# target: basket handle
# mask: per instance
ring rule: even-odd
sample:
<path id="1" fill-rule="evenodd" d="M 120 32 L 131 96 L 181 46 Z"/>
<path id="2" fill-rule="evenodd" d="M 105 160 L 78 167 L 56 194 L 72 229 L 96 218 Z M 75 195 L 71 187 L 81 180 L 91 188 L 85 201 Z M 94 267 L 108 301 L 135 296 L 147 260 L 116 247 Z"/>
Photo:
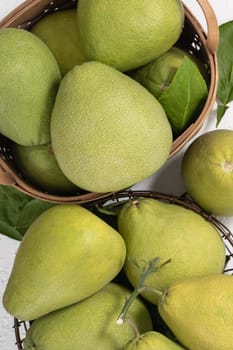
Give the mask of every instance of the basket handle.
<path id="1" fill-rule="evenodd" d="M 0 185 L 11 185 L 15 184 L 15 182 L 7 172 L 3 170 L 1 166 L 0 167 Z"/>
<path id="2" fill-rule="evenodd" d="M 208 0 L 197 0 L 198 3 L 202 9 L 206 20 L 208 33 L 207 34 L 206 45 L 212 54 L 215 54 L 218 47 L 219 39 L 219 31 L 218 22 L 215 13 L 213 9 L 209 3 Z"/>

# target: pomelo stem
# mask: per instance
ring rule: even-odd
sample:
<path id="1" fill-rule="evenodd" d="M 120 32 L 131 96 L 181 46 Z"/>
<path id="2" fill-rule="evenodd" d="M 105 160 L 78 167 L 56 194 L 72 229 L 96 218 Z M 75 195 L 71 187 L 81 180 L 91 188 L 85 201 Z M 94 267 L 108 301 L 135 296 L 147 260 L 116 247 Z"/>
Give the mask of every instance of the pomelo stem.
<path id="1" fill-rule="evenodd" d="M 152 288 L 148 287 L 144 285 L 144 282 L 148 275 L 159 270 L 160 269 L 165 265 L 171 261 L 171 259 L 170 259 L 159 265 L 158 264 L 159 259 L 157 256 L 156 258 L 149 261 L 148 266 L 148 267 L 143 270 L 140 276 L 138 283 L 130 296 L 126 301 L 120 314 L 117 319 L 117 324 L 123 324 L 125 321 L 127 317 L 127 313 L 131 305 L 138 295 L 145 291 L 149 291 L 154 293 L 158 295 L 161 299 L 164 293 L 165 292 Z"/>
<path id="2" fill-rule="evenodd" d="M 136 339 L 139 339 L 140 337 L 140 333 L 136 324 L 133 320 L 127 317 L 126 316 L 125 322 L 127 322 L 130 326 L 133 331 L 134 334 Z"/>

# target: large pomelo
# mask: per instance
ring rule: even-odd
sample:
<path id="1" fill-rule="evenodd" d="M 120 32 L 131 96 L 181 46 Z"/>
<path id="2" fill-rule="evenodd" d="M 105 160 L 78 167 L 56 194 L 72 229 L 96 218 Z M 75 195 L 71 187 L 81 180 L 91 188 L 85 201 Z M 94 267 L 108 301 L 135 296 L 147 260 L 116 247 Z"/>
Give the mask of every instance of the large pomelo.
<path id="1" fill-rule="evenodd" d="M 59 67 L 53 55 L 46 45 L 41 40 L 31 33 L 23 29 L 9 28 L 0 29 L 0 132 L 7 137 L 19 144 L 26 146 L 45 144 L 49 143 L 50 139 L 50 118 L 57 91 L 61 78 Z"/>
<path id="2" fill-rule="evenodd" d="M 119 213 L 118 218 L 118 230 L 122 235 L 125 241 L 127 254 L 125 262 L 124 269 L 129 280 L 135 288 L 140 278 L 140 271 L 145 268 L 145 262 L 148 262 L 157 257 L 160 259 L 160 264 L 170 259 L 170 263 L 165 265 L 160 269 L 146 278 L 145 284 L 152 289 L 164 290 L 174 283 L 192 276 L 201 276 L 214 274 L 223 272 L 226 258 L 225 247 L 218 231 L 208 222 L 204 218 L 193 211 L 185 208 L 176 204 L 167 203 L 149 198 L 141 198 L 134 200 L 130 200 L 124 204 Z M 157 304 L 159 299 L 156 294 L 146 291 L 141 294 L 151 302 Z M 132 258 L 136 260 L 141 269 L 135 267 Z"/>
<path id="3" fill-rule="evenodd" d="M 124 346 L 133 336 L 133 332 L 128 322 L 126 322 L 121 325 L 117 325 L 117 318 L 121 311 L 126 299 L 130 297 L 131 293 L 128 289 L 114 283 L 109 283 L 94 295 L 78 303 L 49 314 L 36 320 L 28 332 L 24 344 L 25 350 L 39 349 L 52 350 L 95 350 L 121 350 Z M 150 314 L 140 299 L 136 299 L 128 311 L 128 315 L 132 322 L 136 323 L 140 332 L 144 332 L 152 329 Z"/>
<path id="4" fill-rule="evenodd" d="M 171 128 L 163 109 L 157 100 L 143 87 L 132 79 L 113 68 L 104 64 L 96 62 L 88 62 L 76 67 L 65 76 L 60 86 L 51 119 L 51 133 L 53 149 L 57 160 L 63 172 L 69 180 L 79 187 L 92 192 L 101 192 L 116 191 L 127 187 L 149 176 L 164 164 L 169 154 L 172 142 Z"/>
<path id="5" fill-rule="evenodd" d="M 113 279 L 120 271 L 125 260 L 126 250 L 124 241 L 118 232 L 88 210 L 78 205 L 66 204 L 54 206 L 46 210 L 34 221 L 25 234 L 17 252 L 14 263 L 3 297 L 3 304 L 8 313 L 22 320 L 33 320 L 44 315 L 80 301 L 95 293 Z"/>
<path id="6" fill-rule="evenodd" d="M 79 0 L 78 5 L 78 21 L 82 46 L 89 60 L 96 60 L 110 65 L 122 71 L 133 69 L 146 64 L 159 56 L 165 52 L 176 42 L 180 35 L 183 27 L 184 15 L 183 6 L 181 0 L 117 0 Z"/>

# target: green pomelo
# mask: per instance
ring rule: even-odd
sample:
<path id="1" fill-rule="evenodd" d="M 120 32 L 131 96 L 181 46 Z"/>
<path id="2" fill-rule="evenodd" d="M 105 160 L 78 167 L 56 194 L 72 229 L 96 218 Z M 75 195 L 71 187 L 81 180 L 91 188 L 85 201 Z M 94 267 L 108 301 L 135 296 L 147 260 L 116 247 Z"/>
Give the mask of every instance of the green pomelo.
<path id="1" fill-rule="evenodd" d="M 32 27 L 31 31 L 41 39 L 50 49 L 53 53 L 59 65 L 61 72 L 63 76 L 70 70 L 75 66 L 80 64 L 85 61 L 85 56 L 81 47 L 80 42 L 77 21 L 76 9 L 60 11 L 44 17 L 39 21 Z"/>
<path id="2" fill-rule="evenodd" d="M 131 76 L 135 79 L 153 94 L 159 101 L 163 107 L 170 123 L 175 137 L 181 133 L 191 122 L 197 118 L 205 102 L 208 95 L 208 90 L 206 82 L 204 78 L 206 74 L 204 67 L 194 56 L 185 51 L 175 47 L 172 47 L 171 49 L 161 56 L 143 67 L 131 73 Z"/>
<path id="3" fill-rule="evenodd" d="M 195 139 L 186 151 L 182 161 L 182 174 L 185 186 L 187 191 L 194 201 L 199 204 L 202 208 L 211 213 L 216 215 L 229 216 L 233 215 L 233 130 L 228 130 L 220 129 L 207 132 Z"/>
<path id="4" fill-rule="evenodd" d="M 182 2 L 178 0 L 159 0 L 155 1 L 147 0 L 121 1 L 110 0 L 79 0 L 78 5 L 78 18 L 81 43 L 88 59 L 102 62 L 112 66 L 122 71 L 130 70 L 146 64 L 164 53 L 173 46 L 178 39 L 182 31 L 184 20 L 184 12 Z"/>
<path id="5" fill-rule="evenodd" d="M 62 172 L 58 165 L 52 149 L 51 145 L 32 146 L 23 146 L 15 144 L 14 149 L 15 160 L 17 164 L 19 170 L 26 179 L 30 181 L 33 185 L 37 186 L 45 191 L 53 193 L 64 194 L 69 194 L 77 192 L 77 187 L 68 180 Z"/>
<path id="6" fill-rule="evenodd" d="M 181 65 L 185 56 L 187 56 L 187 52 L 176 47 L 172 47 L 172 48 L 162 55 L 148 64 L 140 68 L 133 72 L 132 72 L 131 76 L 146 88 L 158 99 L 162 94 L 168 87 L 173 79 L 175 74 L 177 70 Z"/>
<path id="7" fill-rule="evenodd" d="M 125 244 L 119 233 L 89 211 L 77 205 L 57 205 L 45 211 L 33 223 L 27 231 L 17 252 L 13 267 L 3 298 L 3 303 L 7 311 L 19 319 L 28 320 L 33 320 L 52 311 L 59 309 L 79 301 L 93 294 L 114 278 L 120 271 L 125 259 Z"/>
<path id="8" fill-rule="evenodd" d="M 177 338 L 188 350 L 232 350 L 233 318 L 232 308 L 233 292 L 233 276 L 220 274 L 218 275 L 206 276 L 187 279 L 171 286 L 165 293 L 160 302 L 158 307 L 160 315 Z"/>
<path id="9" fill-rule="evenodd" d="M 146 178 L 162 166 L 168 157 L 172 143 L 172 134 L 170 125 L 163 109 L 157 100 L 144 88 L 132 79 L 113 68 L 98 62 L 88 62 L 74 68 L 64 77 L 58 92 L 51 120 L 51 133 L 53 149 L 59 165 L 68 179 L 79 187 L 92 192 L 104 192 L 120 190 Z"/>
<path id="10" fill-rule="evenodd" d="M 140 335 L 141 336 L 135 338 L 128 343 L 124 348 L 124 350 L 180 350 L 184 349 L 184 348 L 180 346 L 159 332 L 151 331 Z"/>
<path id="11" fill-rule="evenodd" d="M 32 325 L 26 336 L 24 343 L 25 350 L 35 350 L 39 349 L 54 350 L 60 349 L 71 350 L 83 349 L 88 350 L 121 350 L 133 335 L 132 329 L 127 322 L 121 325 L 117 324 L 116 320 L 126 299 L 130 296 L 130 292 L 122 286 L 111 283 L 92 296 L 78 303 L 52 313 L 36 320 Z M 138 326 L 141 332 L 152 330 L 152 325 L 149 313 L 143 303 L 137 298 L 129 310 L 129 316 Z"/>
<path id="12" fill-rule="evenodd" d="M 163 290 L 167 288 L 174 282 L 193 276 L 197 276 L 208 275 L 222 272 L 225 264 L 225 247 L 218 231 L 208 222 L 202 217 L 193 211 L 177 205 L 163 202 L 153 199 L 140 199 L 126 202 L 118 215 L 118 229 L 126 242 L 127 256 L 124 268 L 127 276 L 132 285 L 135 287 L 140 277 L 140 270 L 136 267 L 131 258 L 135 259 L 142 268 L 145 263 L 159 256 L 161 264 L 171 258 L 171 262 L 162 267 L 158 272 L 154 273 L 147 277 L 145 284 L 152 288 Z M 146 292 L 141 295 L 153 303 L 158 303 L 158 298 L 154 293 Z"/>
<path id="13" fill-rule="evenodd" d="M 19 144 L 27 146 L 33 145 L 46 144 L 50 142 L 50 118 L 56 94 L 61 78 L 60 70 L 56 61 L 50 50 L 41 40 L 31 33 L 22 29 L 10 28 L 0 29 L 0 94 L 1 98 L 0 103 L 0 132 L 7 137 Z"/>

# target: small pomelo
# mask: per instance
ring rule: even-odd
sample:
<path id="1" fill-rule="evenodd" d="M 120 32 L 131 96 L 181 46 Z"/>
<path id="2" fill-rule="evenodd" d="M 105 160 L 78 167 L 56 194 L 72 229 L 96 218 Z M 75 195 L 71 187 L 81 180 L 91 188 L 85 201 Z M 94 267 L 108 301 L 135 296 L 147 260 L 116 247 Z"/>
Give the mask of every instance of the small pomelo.
<path id="1" fill-rule="evenodd" d="M 184 12 L 181 0 L 158 0 L 154 1 L 150 0 L 117 0 L 79 0 L 78 5 L 78 18 L 81 42 L 84 50 L 89 60 L 96 60 L 112 66 L 122 71 L 125 71 L 139 67 L 148 63 L 168 50 L 178 39 L 182 30 L 184 19 Z"/>
<path id="2" fill-rule="evenodd" d="M 69 194 L 74 193 L 78 188 L 68 180 L 62 172 L 57 162 L 51 146 L 52 145 L 30 146 L 23 146 L 15 144 L 14 149 L 15 159 L 18 166 L 19 170 L 31 183 L 48 192 L 62 194 Z"/>
<path id="3" fill-rule="evenodd" d="M 229 216 L 233 215 L 233 130 L 228 130 L 220 129 L 207 132 L 194 140 L 185 153 L 182 163 L 182 174 L 185 186 L 187 191 L 194 201 L 207 211 L 216 215 Z"/>
<path id="4" fill-rule="evenodd" d="M 59 165 L 68 179 L 79 187 L 92 192 L 107 192 L 116 191 L 130 186 L 137 182 L 142 180 L 149 176 L 162 166 L 168 157 L 172 142 L 171 128 L 164 111 L 159 102 L 141 85 L 126 75 L 111 67 L 101 63 L 92 61 L 73 68 L 63 79 L 58 92 L 51 120 L 51 133 L 53 149 Z"/>
<path id="5" fill-rule="evenodd" d="M 64 76 L 66 72 L 73 68 L 76 65 L 83 63 L 85 60 L 85 56 L 81 47 L 80 43 L 77 20 L 76 12 L 75 8 L 70 10 L 67 10 L 56 12 L 50 15 L 44 17 L 39 21 L 32 27 L 31 31 L 41 39 L 50 49 L 53 53 L 59 65 L 62 75 Z"/>

